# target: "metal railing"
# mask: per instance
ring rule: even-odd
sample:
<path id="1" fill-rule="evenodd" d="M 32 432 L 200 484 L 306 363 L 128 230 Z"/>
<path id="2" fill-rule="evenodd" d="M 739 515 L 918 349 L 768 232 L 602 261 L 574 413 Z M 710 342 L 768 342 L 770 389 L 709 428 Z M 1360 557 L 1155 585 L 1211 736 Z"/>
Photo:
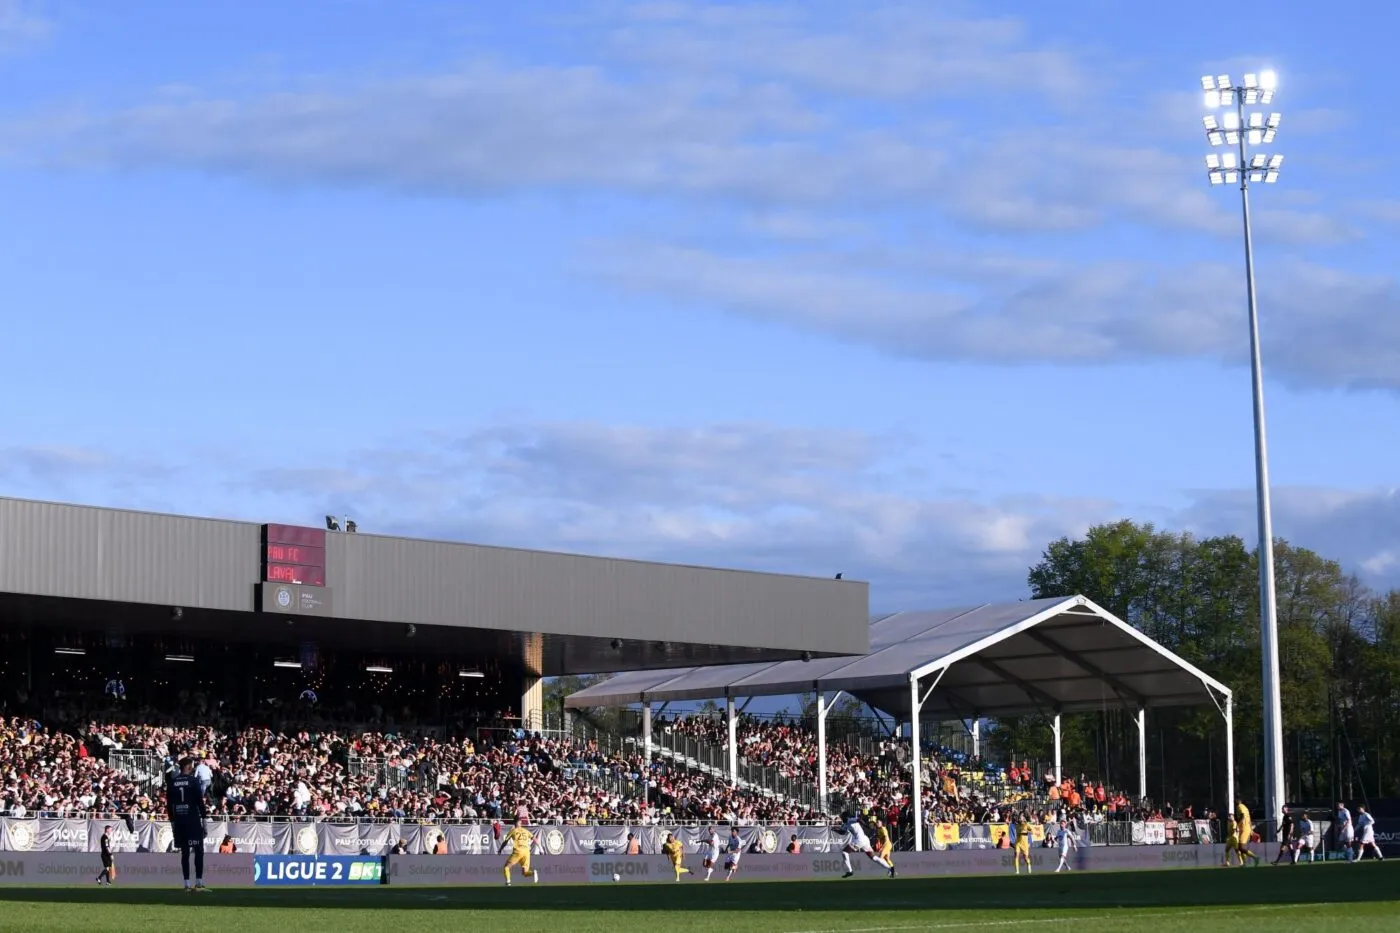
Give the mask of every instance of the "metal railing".
<path id="1" fill-rule="evenodd" d="M 110 768 L 148 792 L 161 786 L 164 773 L 163 759 L 154 752 L 147 749 L 121 749 L 109 748 L 107 752 L 107 763 Z"/>

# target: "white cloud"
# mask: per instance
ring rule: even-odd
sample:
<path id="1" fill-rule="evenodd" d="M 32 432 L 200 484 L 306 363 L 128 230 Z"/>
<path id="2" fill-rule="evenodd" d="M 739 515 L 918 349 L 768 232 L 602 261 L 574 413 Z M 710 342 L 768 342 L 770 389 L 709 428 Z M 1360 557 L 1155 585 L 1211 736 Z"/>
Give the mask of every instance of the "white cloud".
<path id="1" fill-rule="evenodd" d="M 1084 86 L 1113 80 L 1113 68 L 1095 61 L 1091 83 L 1082 56 L 1050 45 L 1011 17 L 954 16 L 909 4 L 731 6 L 714 4 L 654 3 L 613 8 L 607 17 L 576 17 L 608 52 L 582 42 L 575 66 L 525 67 L 476 61 L 457 70 L 397 77 L 325 79 L 267 94 L 191 90 L 111 112 L 40 112 L 28 121 L 0 127 L 0 142 L 22 159 L 44 164 L 208 171 L 279 183 L 380 186 L 473 198 L 529 190 L 604 190 L 639 196 L 730 202 L 780 209 L 907 209 L 985 230 L 1020 232 L 1080 231 L 1117 221 L 1236 236 L 1231 212 L 1201 188 L 1199 165 L 1175 153 L 1176 127 L 1124 128 L 1125 113 L 1101 106 L 1066 114 L 1060 126 L 1026 105 L 1027 96 L 1082 101 Z M 1351 234 L 1333 219 L 1295 210 L 1269 226 L 1273 236 L 1301 242 L 1334 242 Z M 1085 145 L 1085 139 L 1117 140 L 1112 146 Z"/>
<path id="2" fill-rule="evenodd" d="M 955 262 L 928 262 L 921 277 L 904 262 L 898 282 L 876 269 L 858 271 L 815 251 L 758 259 L 690 248 L 632 243 L 595 250 L 591 270 L 623 289 L 823 331 L 910 357 L 936 360 L 967 359 L 995 362 L 1105 363 L 1168 358 L 1211 358 L 1232 365 L 1246 358 L 1242 271 L 1236 264 L 1203 263 L 1174 267 L 1135 262 L 1037 263 L 1026 260 L 973 262 L 958 272 Z M 1389 277 L 1355 275 L 1299 261 L 1261 274 L 1261 316 L 1271 375 L 1295 386 L 1400 389 L 1400 287 Z M 960 283 L 979 279 L 984 286 L 971 292 Z"/>
<path id="3" fill-rule="evenodd" d="M 683 428 L 558 423 L 484 429 L 456 435 L 402 438 L 323 462 L 277 467 L 198 457 L 188 469 L 155 469 L 90 453 L 33 459 L 16 471 L 13 458 L 0 457 L 0 478 L 23 493 L 43 497 L 58 489 L 89 501 L 274 520 L 293 520 L 327 513 L 352 515 L 363 530 L 652 559 L 872 580 L 876 608 L 952 605 L 1024 596 L 1026 571 L 1050 541 L 1126 515 L 1113 501 L 1024 495 L 995 498 L 929 489 L 904 465 L 923 456 L 896 438 L 742 423 Z M 1393 490 L 1362 492 L 1279 489 L 1275 497 L 1278 533 L 1364 573 L 1372 584 L 1400 584 L 1400 494 Z M 1246 491 L 1193 493 L 1193 504 L 1160 524 L 1207 533 L 1236 533 L 1252 541 L 1252 496 Z M 84 482 L 75 483 L 68 464 L 81 463 Z"/>
<path id="4" fill-rule="evenodd" d="M 1236 252 L 1239 226 L 1232 204 L 1204 188 L 1198 149 L 1185 141 L 1200 133 L 1197 94 L 1162 94 L 1148 108 L 1114 106 L 1118 67 L 1052 43 L 1012 18 L 933 11 L 919 4 L 737 4 L 656 2 L 614 5 L 564 22 L 580 63 L 529 67 L 475 60 L 455 70 L 398 76 L 322 78 L 267 93 L 184 88 L 123 109 L 95 112 L 37 108 L 29 120 L 0 125 L 0 150 L 32 164 L 221 173 L 277 184 L 375 186 L 472 199 L 538 191 L 622 194 L 651 209 L 649 229 L 694 226 L 705 250 L 658 239 L 589 255 L 592 269 L 620 287 L 777 320 L 920 358 L 1083 363 L 1159 358 L 1242 359 L 1239 271 L 1231 264 L 1166 265 L 1123 259 L 1117 242 L 1139 240 L 1131 255 L 1210 249 L 1213 236 Z M 1395 283 L 1294 263 L 1262 274 L 1271 371 L 1299 386 L 1400 387 Z M 1322 246 L 1349 242 L 1358 232 L 1305 191 L 1259 208 L 1259 230 L 1279 243 Z M 913 261 L 909 244 L 922 230 L 958 247 Z M 1335 124 L 1338 114 L 1304 110 L 1303 133 Z M 1095 106 L 1075 110 L 1091 68 Z M 1063 255 L 1076 247 L 1088 261 L 1041 258 L 1039 248 Z M 1048 98 L 1062 109 L 1026 106 L 1026 95 Z M 806 244 L 809 253 L 774 253 L 774 248 Z"/>
<path id="5" fill-rule="evenodd" d="M 51 32 L 51 23 L 39 14 L 37 4 L 23 0 L 0 0 L 0 55 L 21 50 L 43 41 Z"/>
<path id="6" fill-rule="evenodd" d="M 1368 584 L 1386 587 L 1400 586 L 1400 488 L 1357 490 L 1282 487 L 1271 491 L 1276 535 L 1341 563 L 1346 570 L 1360 573 Z M 1181 526 L 1206 534 L 1234 533 L 1252 544 L 1256 538 L 1256 499 L 1252 490 L 1198 492 L 1192 505 L 1179 516 Z"/>

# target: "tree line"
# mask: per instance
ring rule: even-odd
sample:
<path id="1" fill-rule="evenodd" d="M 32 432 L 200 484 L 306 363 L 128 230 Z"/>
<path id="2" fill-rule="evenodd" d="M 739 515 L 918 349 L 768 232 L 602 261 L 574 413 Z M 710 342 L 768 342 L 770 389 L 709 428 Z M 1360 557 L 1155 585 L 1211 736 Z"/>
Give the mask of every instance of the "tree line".
<path id="1" fill-rule="evenodd" d="M 1373 592 L 1336 562 L 1281 540 L 1274 546 L 1288 802 L 1314 804 L 1400 795 L 1400 592 Z M 1257 554 L 1236 536 L 1198 538 L 1124 520 L 1094 527 L 1081 539 L 1060 538 L 1049 546 L 1027 575 L 1032 599 L 1083 594 L 1232 689 L 1234 696 L 1237 792 L 1249 802 L 1263 797 L 1262 672 Z M 1217 709 L 1151 709 L 1148 730 L 1148 792 L 1156 801 L 1221 805 L 1225 756 L 1223 724 Z M 1133 792 L 1137 786 L 1137 730 L 1133 712 L 1107 708 L 1101 711 L 1062 717 L 1062 755 L 1066 772 L 1095 774 Z M 1027 716 L 1000 721 L 988 739 L 1000 754 L 1049 760 L 1053 742 L 1046 716 Z"/>

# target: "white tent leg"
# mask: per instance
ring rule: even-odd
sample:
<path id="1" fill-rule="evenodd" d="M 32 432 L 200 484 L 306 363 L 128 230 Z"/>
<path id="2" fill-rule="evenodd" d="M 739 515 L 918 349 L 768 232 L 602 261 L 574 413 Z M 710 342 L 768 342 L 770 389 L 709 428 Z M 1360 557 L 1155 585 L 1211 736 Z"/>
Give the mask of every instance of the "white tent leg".
<path id="1" fill-rule="evenodd" d="M 973 751 L 973 757 L 980 759 L 980 720 L 974 718 L 971 728 L 971 732 Z"/>
<path id="2" fill-rule="evenodd" d="M 1146 708 L 1139 708 L 1137 715 L 1138 748 L 1139 786 L 1139 799 L 1145 799 L 1148 795 L 1147 758 L 1146 745 L 1147 738 L 1146 727 Z"/>
<path id="3" fill-rule="evenodd" d="M 921 701 L 918 677 L 911 675 L 910 680 L 911 725 L 912 765 L 912 778 L 914 849 L 917 853 L 923 851 L 922 831 L 923 823 L 921 751 L 920 723 Z"/>
<path id="4" fill-rule="evenodd" d="M 820 809 L 823 813 L 827 812 L 828 791 L 827 782 L 827 746 L 826 723 L 828 708 L 826 701 L 826 695 L 824 691 L 816 694 L 817 716 L 818 763 L 818 800 Z"/>
<path id="5" fill-rule="evenodd" d="M 652 757 L 652 706 L 650 702 L 643 702 L 642 707 L 642 739 L 644 755 L 644 760 L 650 764 Z"/>
<path id="6" fill-rule="evenodd" d="M 1235 754 L 1233 730 L 1233 698 L 1228 696 L 1225 700 L 1224 713 L 1226 736 L 1226 802 L 1222 817 L 1233 812 L 1235 804 Z"/>
<path id="7" fill-rule="evenodd" d="M 737 719 L 737 712 L 734 697 L 726 697 L 726 702 L 728 765 L 728 771 L 731 785 L 737 785 L 738 781 Z"/>
<path id="8" fill-rule="evenodd" d="M 1062 771 L 1062 758 L 1061 739 L 1062 735 L 1061 724 L 1061 715 L 1056 712 L 1052 723 L 1054 742 L 1054 775 L 1057 785 L 1063 781 Z"/>

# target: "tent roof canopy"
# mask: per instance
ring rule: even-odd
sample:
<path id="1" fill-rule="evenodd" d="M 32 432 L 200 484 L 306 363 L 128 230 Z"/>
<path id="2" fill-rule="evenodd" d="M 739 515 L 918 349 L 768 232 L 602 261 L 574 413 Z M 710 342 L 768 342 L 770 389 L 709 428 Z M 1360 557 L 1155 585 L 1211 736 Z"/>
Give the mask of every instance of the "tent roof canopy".
<path id="1" fill-rule="evenodd" d="M 869 655 L 630 672 L 574 693 L 565 700 L 568 708 L 624 706 L 638 703 L 787 695 L 809 692 L 845 691 L 897 719 L 908 720 L 912 704 L 910 682 L 921 681 L 922 718 L 960 719 L 1005 716 L 1036 712 L 1067 713 L 1117 708 L 1188 706 L 1231 696 L 1228 688 L 1083 596 L 1076 596 L 935 611 L 900 612 L 871 621 Z"/>

